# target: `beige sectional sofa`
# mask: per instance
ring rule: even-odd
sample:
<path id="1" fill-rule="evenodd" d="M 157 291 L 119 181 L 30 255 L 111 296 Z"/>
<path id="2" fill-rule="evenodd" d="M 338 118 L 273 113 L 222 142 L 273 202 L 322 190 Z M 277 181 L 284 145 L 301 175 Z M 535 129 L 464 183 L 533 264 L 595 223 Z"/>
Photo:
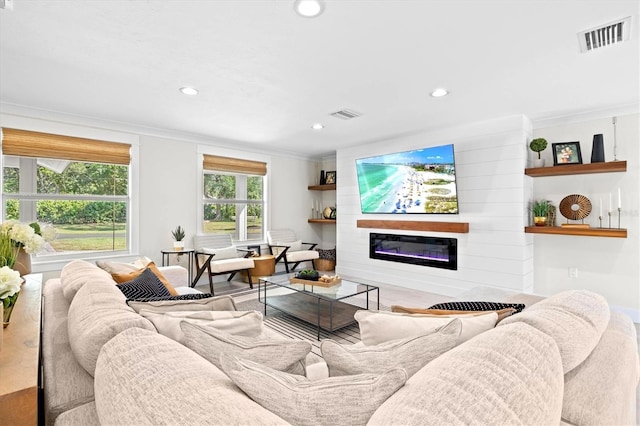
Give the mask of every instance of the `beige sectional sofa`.
<path id="1" fill-rule="evenodd" d="M 134 425 L 183 424 L 369 424 L 373 425 L 422 424 L 636 424 L 635 398 L 640 370 L 635 329 L 629 317 L 610 311 L 604 299 L 590 292 L 569 292 L 550 297 L 501 322 L 497 326 L 443 353 L 409 377 L 405 369 L 395 367 L 381 373 L 321 378 L 322 362 L 309 356 L 306 362 L 308 372 L 314 371 L 312 379 L 273 370 L 229 355 L 219 357 L 225 372 L 189 348 L 157 332 L 153 323 L 130 307 L 109 274 L 85 261 L 72 261 L 63 269 L 60 279 L 49 279 L 44 286 L 43 344 L 44 398 L 46 424 L 62 425 L 123 424 Z M 208 302 L 208 310 L 236 311 L 232 298 L 220 297 Z M 186 271 L 171 269 L 162 271 L 175 286 L 186 282 Z"/>

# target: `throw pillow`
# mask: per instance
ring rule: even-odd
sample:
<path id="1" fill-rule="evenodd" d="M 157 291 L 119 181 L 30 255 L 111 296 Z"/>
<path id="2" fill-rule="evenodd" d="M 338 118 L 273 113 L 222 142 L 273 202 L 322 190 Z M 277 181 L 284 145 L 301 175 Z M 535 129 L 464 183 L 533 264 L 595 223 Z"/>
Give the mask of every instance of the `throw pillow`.
<path id="1" fill-rule="evenodd" d="M 434 316 L 415 314 L 406 314 L 368 310 L 358 310 L 354 316 L 359 324 L 362 342 L 367 346 L 374 345 L 401 338 L 412 337 L 434 332 L 438 328 L 447 324 L 454 318 L 460 318 L 462 325 L 462 331 L 455 344 L 462 343 L 483 332 L 491 329 L 495 326 L 498 316 L 494 311 L 482 315 L 474 316 L 467 314 L 451 316 L 442 315 Z"/>
<path id="2" fill-rule="evenodd" d="M 178 294 L 176 290 L 162 274 L 156 266 L 154 262 L 150 262 L 146 267 L 139 269 L 135 271 L 123 273 L 118 273 L 112 274 L 113 279 L 118 283 L 122 283 L 127 282 L 132 280 L 142 273 L 146 270 L 150 269 L 156 276 L 166 288 L 171 296 L 177 296 Z"/>
<path id="3" fill-rule="evenodd" d="M 118 273 L 126 273 L 135 271 L 145 267 L 153 261 L 147 257 L 143 256 L 130 263 L 117 262 L 105 260 L 99 260 L 95 262 L 98 267 L 102 269 L 111 274 Z"/>
<path id="4" fill-rule="evenodd" d="M 365 425 L 371 416 L 382 403 L 404 385 L 407 379 L 407 373 L 402 369 L 392 369 L 380 375 L 364 374 L 328 378 L 315 381 L 311 381 L 304 377 L 284 373 L 248 360 L 241 359 L 224 354 L 221 358 L 222 369 L 238 387 L 263 407 L 295 425 L 324 425 L 331 426 L 344 424 L 355 425 Z"/>
<path id="5" fill-rule="evenodd" d="M 554 339 L 560 351 L 565 374 L 581 364 L 591 353 L 599 341 L 610 320 L 610 308 L 605 298 L 598 294 L 585 290 L 572 290 L 555 294 L 533 305 L 522 313 L 502 321 L 500 325 L 505 325 L 517 322 L 524 322 L 536 328 Z"/>
<path id="6" fill-rule="evenodd" d="M 305 375 L 305 358 L 312 348 L 309 342 L 298 340 L 277 340 L 251 337 L 235 336 L 211 327 L 206 327 L 186 322 L 181 322 L 180 326 L 185 336 L 183 344 L 221 369 L 220 355 L 224 353 L 237 356 L 260 363 L 275 369 L 301 375 Z"/>
<path id="7" fill-rule="evenodd" d="M 460 314 L 481 315 L 490 311 L 474 311 L 456 310 L 434 309 L 426 309 L 405 307 L 397 305 L 391 305 L 391 312 L 412 314 L 439 315 L 456 315 Z M 506 308 L 501 310 L 492 311 L 498 313 L 498 318 L 497 323 L 516 312 L 516 308 Z"/>
<path id="8" fill-rule="evenodd" d="M 298 251 L 302 251 L 302 240 L 296 240 L 298 241 L 288 242 L 276 242 L 275 245 L 278 246 L 288 246 L 289 248 L 287 252 L 287 254 Z M 273 255 L 278 256 L 283 250 L 284 252 L 284 247 L 275 247 L 271 250 L 273 251 Z"/>
<path id="9" fill-rule="evenodd" d="M 238 256 L 237 249 L 233 246 L 223 248 L 215 249 L 207 248 L 203 248 L 199 251 L 209 254 L 213 254 L 215 255 L 211 260 L 214 261 L 226 259 L 237 258 Z"/>
<path id="10" fill-rule="evenodd" d="M 141 309 L 146 309 L 147 311 L 160 313 L 164 312 L 181 311 L 201 311 L 205 310 L 220 311 L 237 311 L 233 298 L 230 296 L 212 296 L 211 294 L 201 293 L 199 294 L 192 294 L 176 296 L 147 298 L 138 300 L 127 300 L 127 304 L 137 312 L 139 313 Z"/>
<path id="11" fill-rule="evenodd" d="M 128 299 L 134 299 L 161 296 L 171 296 L 167 289 L 156 275 L 149 269 L 145 269 L 143 272 L 130 281 L 124 282 L 117 286 Z"/>
<path id="12" fill-rule="evenodd" d="M 366 373 L 381 374 L 392 368 L 404 368 L 409 378 L 428 363 L 443 353 L 453 348 L 461 332 L 462 326 L 460 319 L 453 319 L 446 325 L 429 334 L 391 341 L 372 346 L 342 345 L 332 340 L 323 340 L 320 347 L 324 359 L 328 366 L 330 377 Z"/>
<path id="13" fill-rule="evenodd" d="M 168 337 L 180 343 L 184 343 L 184 334 L 181 329 L 180 324 L 184 321 L 204 327 L 212 327 L 216 329 L 233 335 L 251 337 L 259 336 L 263 330 L 263 317 L 261 313 L 256 311 L 192 311 L 157 313 L 151 312 L 143 309 L 138 313 L 152 322 L 159 333 Z"/>
<path id="14" fill-rule="evenodd" d="M 448 302 L 436 304 L 429 307 L 428 309 L 456 310 L 471 311 L 496 311 L 507 308 L 512 308 L 516 309 L 516 313 L 520 313 L 525 307 L 525 305 L 520 303 L 508 303 L 486 302 L 460 301 L 455 301 L 453 302 Z"/>

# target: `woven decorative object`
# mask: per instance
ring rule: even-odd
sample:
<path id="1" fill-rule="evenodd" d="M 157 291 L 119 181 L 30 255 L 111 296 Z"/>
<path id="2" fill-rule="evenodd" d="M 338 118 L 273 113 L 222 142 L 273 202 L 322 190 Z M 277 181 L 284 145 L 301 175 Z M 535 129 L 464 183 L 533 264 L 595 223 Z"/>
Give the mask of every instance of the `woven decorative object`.
<path id="1" fill-rule="evenodd" d="M 315 266 L 318 271 L 331 271 L 335 269 L 336 259 L 336 248 L 330 249 L 324 249 L 316 248 L 319 254 L 319 259 L 315 260 Z"/>
<path id="2" fill-rule="evenodd" d="M 573 194 L 567 196 L 561 200 L 559 207 L 560 213 L 566 218 L 570 220 L 579 220 L 583 219 L 589 215 L 592 209 L 591 201 L 585 196 L 577 194 Z"/>

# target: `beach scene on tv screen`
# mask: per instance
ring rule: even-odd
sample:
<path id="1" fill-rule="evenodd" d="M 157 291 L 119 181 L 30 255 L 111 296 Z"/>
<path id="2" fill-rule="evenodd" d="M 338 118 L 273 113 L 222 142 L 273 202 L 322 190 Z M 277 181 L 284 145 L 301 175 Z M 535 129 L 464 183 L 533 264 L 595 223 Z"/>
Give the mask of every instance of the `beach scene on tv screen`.
<path id="1" fill-rule="evenodd" d="M 362 213 L 391 213 L 454 214 L 458 212 L 453 144 L 359 159 L 356 163 Z"/>

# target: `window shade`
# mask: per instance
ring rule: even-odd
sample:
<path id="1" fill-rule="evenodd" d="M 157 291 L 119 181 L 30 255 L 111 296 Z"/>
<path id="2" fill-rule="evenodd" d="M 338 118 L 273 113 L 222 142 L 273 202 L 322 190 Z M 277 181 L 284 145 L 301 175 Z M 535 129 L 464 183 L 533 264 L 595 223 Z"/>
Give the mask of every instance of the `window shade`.
<path id="1" fill-rule="evenodd" d="M 130 144 L 103 141 L 91 139 L 59 135 L 15 129 L 2 128 L 2 155 L 7 155 L 42 158 L 52 158 L 79 161 L 127 165 L 130 163 Z"/>
<path id="2" fill-rule="evenodd" d="M 266 163 L 241 159 L 209 155 L 204 154 L 203 165 L 204 170 L 229 172 L 265 176 L 267 172 L 267 167 Z"/>

